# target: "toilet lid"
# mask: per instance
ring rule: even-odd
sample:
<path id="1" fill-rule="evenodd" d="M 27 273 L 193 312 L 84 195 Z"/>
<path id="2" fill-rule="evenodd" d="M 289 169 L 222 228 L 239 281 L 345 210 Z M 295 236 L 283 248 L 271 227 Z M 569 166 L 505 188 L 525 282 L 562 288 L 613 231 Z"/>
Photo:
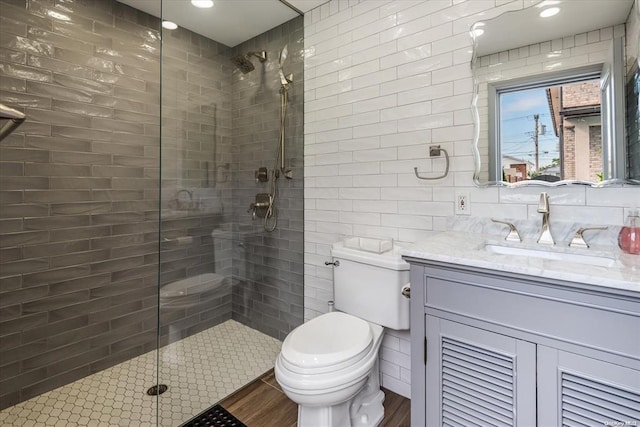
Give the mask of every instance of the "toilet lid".
<path id="1" fill-rule="evenodd" d="M 317 317 L 305 323 L 292 331 L 286 338 L 282 346 L 281 355 L 290 364 L 305 370 L 320 369 L 337 365 L 344 366 L 346 362 L 355 363 L 367 354 L 372 344 L 373 338 L 370 326 L 367 322 L 351 315 L 339 312 L 331 312 Z"/>

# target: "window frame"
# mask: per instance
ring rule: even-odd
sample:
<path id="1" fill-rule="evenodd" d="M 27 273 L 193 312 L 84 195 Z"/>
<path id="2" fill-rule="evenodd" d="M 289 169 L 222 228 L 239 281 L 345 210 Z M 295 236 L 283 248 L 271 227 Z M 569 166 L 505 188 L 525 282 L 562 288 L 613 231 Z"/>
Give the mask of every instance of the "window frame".
<path id="1" fill-rule="evenodd" d="M 502 182 L 502 150 L 500 136 L 500 95 L 524 90 L 535 89 L 574 83 L 591 80 L 601 80 L 603 72 L 603 64 L 596 64 L 583 67 L 508 80 L 488 84 L 488 109 L 489 181 Z M 603 155 L 605 149 L 603 140 Z M 601 108 L 601 122 L 603 113 Z"/>

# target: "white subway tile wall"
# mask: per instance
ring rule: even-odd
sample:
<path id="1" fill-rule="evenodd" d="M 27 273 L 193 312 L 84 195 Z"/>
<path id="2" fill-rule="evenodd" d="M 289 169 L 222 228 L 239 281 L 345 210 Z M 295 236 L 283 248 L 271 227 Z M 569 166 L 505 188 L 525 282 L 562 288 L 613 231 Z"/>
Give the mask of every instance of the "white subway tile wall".
<path id="1" fill-rule="evenodd" d="M 473 82 L 470 66 L 472 43 L 468 33 L 472 22 L 488 19 L 533 4 L 528 0 L 401 0 L 333 0 L 305 14 L 305 320 L 327 311 L 327 301 L 333 298 L 332 270 L 323 264 L 330 256 L 330 244 L 352 235 L 391 238 L 406 244 L 428 237 L 431 232 L 445 229 L 448 217 L 454 216 L 454 195 L 456 190 L 469 191 L 471 216 L 521 219 L 536 218 L 537 189 L 480 189 L 473 186 L 473 124 L 470 110 Z M 622 224 L 626 211 L 635 204 L 640 206 L 640 188 L 548 188 L 556 216 L 588 224 Z M 561 58 L 577 65 L 601 60 L 601 50 L 592 48 L 625 28 L 618 26 L 510 51 L 490 57 L 491 61 L 513 60 L 526 67 L 537 66 L 540 71 L 552 64 L 543 60 L 544 54 L 561 46 L 572 53 Z M 381 352 L 382 384 L 403 396 L 410 396 L 409 332 L 388 331 Z M 414 176 L 413 166 L 426 175 L 436 175 L 444 170 L 444 159 L 428 159 L 428 147 L 438 143 L 451 154 L 451 169 L 448 177 L 437 181 L 421 181 Z M 503 73 L 517 75 L 518 67 Z"/>

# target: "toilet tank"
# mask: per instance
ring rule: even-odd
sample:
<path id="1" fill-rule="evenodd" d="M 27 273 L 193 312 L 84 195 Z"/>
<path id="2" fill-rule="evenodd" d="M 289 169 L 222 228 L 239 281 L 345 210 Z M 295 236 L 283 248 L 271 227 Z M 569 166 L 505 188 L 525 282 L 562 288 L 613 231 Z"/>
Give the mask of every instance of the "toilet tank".
<path id="1" fill-rule="evenodd" d="M 402 260 L 397 246 L 389 248 L 384 246 L 386 242 L 373 239 L 352 238 L 334 244 L 331 251 L 334 262 L 338 260 L 339 264 L 333 268 L 334 278 L 334 301 L 336 309 L 353 315 L 376 324 L 397 330 L 409 329 L 409 299 L 401 294 L 402 288 L 409 283 L 409 264 Z"/>

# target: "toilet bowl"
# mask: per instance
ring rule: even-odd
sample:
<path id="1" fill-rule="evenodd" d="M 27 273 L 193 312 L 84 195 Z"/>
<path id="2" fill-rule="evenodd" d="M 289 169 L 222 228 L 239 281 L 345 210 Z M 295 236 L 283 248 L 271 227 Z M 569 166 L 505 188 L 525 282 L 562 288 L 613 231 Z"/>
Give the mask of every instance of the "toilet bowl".
<path id="1" fill-rule="evenodd" d="M 339 311 L 323 314 L 294 329 L 285 339 L 275 365 L 276 379 L 287 396 L 298 405 L 298 427 L 340 427 L 359 426 L 366 427 L 379 425 L 384 415 L 383 401 L 385 395 L 380 389 L 378 355 L 384 332 L 383 326 L 399 329 L 407 329 L 409 320 L 408 299 L 401 296 L 402 287 L 408 284 L 409 266 L 401 259 L 397 249 L 378 254 L 345 247 L 341 242 L 331 247 L 334 260 L 339 261 L 334 269 L 335 304 Z"/>
<path id="2" fill-rule="evenodd" d="M 284 340 L 280 355 L 276 361 L 276 378 L 286 395 L 300 406 L 299 418 L 307 420 L 305 425 L 329 426 L 376 425 L 382 420 L 383 412 L 381 405 L 384 395 L 379 389 L 378 377 L 371 375 L 378 362 L 378 352 L 383 336 L 383 327 L 341 312 L 331 312 L 315 318 L 297 328 Z M 371 392 L 361 397 L 359 407 L 351 409 L 350 402 L 365 386 L 368 381 L 374 382 L 369 388 Z M 356 424 L 350 423 L 353 418 L 370 422 Z"/>

